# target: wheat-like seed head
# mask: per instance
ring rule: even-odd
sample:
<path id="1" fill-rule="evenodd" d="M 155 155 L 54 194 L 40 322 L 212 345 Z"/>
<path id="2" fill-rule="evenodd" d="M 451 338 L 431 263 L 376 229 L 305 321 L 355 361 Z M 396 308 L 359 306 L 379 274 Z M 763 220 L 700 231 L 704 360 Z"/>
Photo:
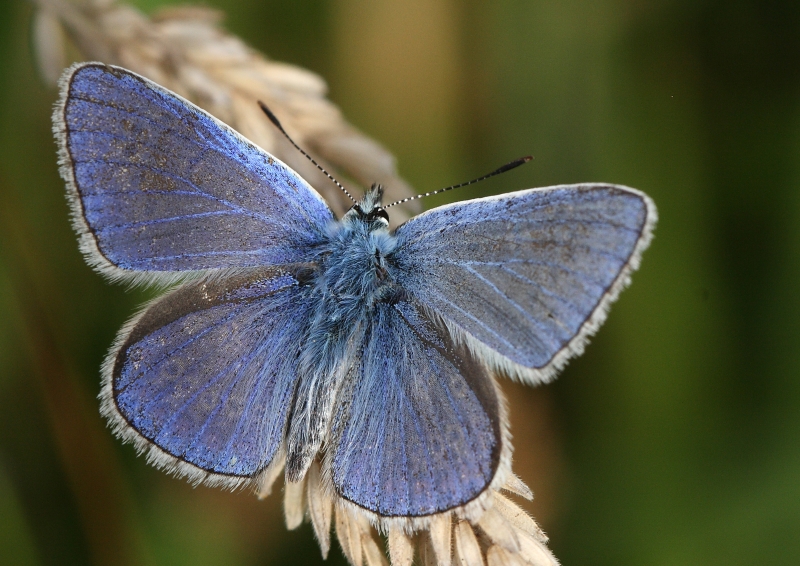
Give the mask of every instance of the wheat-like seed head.
<path id="1" fill-rule="evenodd" d="M 389 527 L 385 534 L 387 550 L 392 566 L 411 566 L 416 554 L 422 566 L 558 566 L 558 562 L 546 546 L 547 538 L 534 520 L 521 508 L 500 492 L 492 490 L 489 506 L 477 520 L 460 517 L 455 513 L 440 514 L 434 517 L 427 528 L 410 533 L 402 529 Z M 287 526 L 290 530 L 299 527 L 305 518 L 311 522 L 324 556 L 328 553 L 330 545 L 330 531 L 332 523 L 344 555 L 353 566 L 388 566 L 386 555 L 380 551 L 378 532 L 362 514 L 328 494 L 320 477 L 319 465 L 315 462 L 302 482 L 287 485 L 284 497 L 284 506 Z M 502 490 L 526 498 L 533 498 L 530 490 L 512 473 Z"/>
<path id="2" fill-rule="evenodd" d="M 411 188 L 397 175 L 393 155 L 345 121 L 337 107 L 326 98 L 327 85 L 319 76 L 298 67 L 269 60 L 220 27 L 221 12 L 199 7 L 163 8 L 151 17 L 113 0 L 33 0 L 38 7 L 32 32 L 40 71 L 46 81 L 55 85 L 68 62 L 70 48 L 82 60 L 95 60 L 126 67 L 186 97 L 295 169 L 321 193 L 340 216 L 350 207 L 351 201 L 282 137 L 261 111 L 256 101 L 264 101 L 278 116 L 287 132 L 334 174 L 343 173 L 365 187 L 377 181 L 385 186 L 387 203 L 412 195 Z M 452 511 L 432 517 L 428 525 L 415 531 L 391 527 L 383 529 L 392 566 L 411 566 L 415 553 L 423 566 L 517 566 L 557 566 L 558 562 L 546 547 L 547 538 L 532 518 L 498 490 L 490 489 L 483 511 L 469 518 Z M 310 519 L 324 557 L 329 552 L 332 527 L 344 552 L 352 566 L 375 566 L 388 564 L 378 544 L 378 532 L 365 515 L 325 488 L 316 461 L 302 482 L 285 484 L 284 503 L 287 527 L 291 529 Z M 419 201 L 411 201 L 393 208 L 392 220 L 395 225 L 419 210 Z M 530 499 L 531 491 L 511 473 L 501 490 Z M 267 496 L 283 468 L 278 465 L 263 477 L 258 496 Z"/>

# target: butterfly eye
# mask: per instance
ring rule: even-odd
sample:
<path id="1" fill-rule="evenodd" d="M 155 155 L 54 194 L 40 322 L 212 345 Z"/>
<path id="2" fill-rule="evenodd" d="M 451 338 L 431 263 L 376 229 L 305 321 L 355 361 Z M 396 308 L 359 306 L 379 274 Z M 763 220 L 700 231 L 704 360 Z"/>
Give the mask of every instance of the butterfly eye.
<path id="1" fill-rule="evenodd" d="M 367 218 L 370 221 L 374 220 L 377 218 L 382 218 L 388 225 L 389 219 L 388 213 L 382 208 L 380 207 L 372 210 L 369 214 Z"/>

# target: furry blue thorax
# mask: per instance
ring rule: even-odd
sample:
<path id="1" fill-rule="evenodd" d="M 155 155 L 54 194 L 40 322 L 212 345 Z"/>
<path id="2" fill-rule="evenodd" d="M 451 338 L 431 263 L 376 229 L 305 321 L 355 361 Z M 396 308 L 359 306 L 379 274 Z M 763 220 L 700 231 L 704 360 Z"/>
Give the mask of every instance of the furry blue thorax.
<path id="1" fill-rule="evenodd" d="M 317 285 L 318 291 L 332 298 L 337 304 L 336 313 L 329 313 L 337 319 L 351 320 L 371 308 L 377 300 L 384 299 L 391 286 L 390 265 L 387 259 L 396 246 L 396 237 L 388 232 L 388 221 L 385 215 L 377 215 L 383 210 L 380 206 L 382 191 L 380 185 L 374 185 L 371 191 L 339 221 L 330 225 L 328 245 L 323 248 Z"/>

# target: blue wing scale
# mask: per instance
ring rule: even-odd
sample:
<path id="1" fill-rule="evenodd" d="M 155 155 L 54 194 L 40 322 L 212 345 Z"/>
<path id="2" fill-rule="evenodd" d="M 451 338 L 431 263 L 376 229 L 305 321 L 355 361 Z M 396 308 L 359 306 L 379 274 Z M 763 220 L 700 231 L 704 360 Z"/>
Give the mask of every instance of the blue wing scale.
<path id="1" fill-rule="evenodd" d="M 376 309 L 365 344 L 361 362 L 341 394 L 334 420 L 334 450 L 329 464 L 334 488 L 345 499 L 382 517 L 422 517 L 466 505 L 483 494 L 497 474 L 506 445 L 502 430 L 502 408 L 491 377 L 485 367 L 465 348 L 455 345 L 445 330 L 430 319 L 415 303 L 401 301 L 395 304 L 381 304 Z"/>
<path id="2" fill-rule="evenodd" d="M 648 245 L 657 214 L 651 200 L 638 191 L 620 186 L 592 184 L 535 189 L 440 207 L 411 219 L 397 230 L 398 242 L 394 258 L 398 282 L 432 311 L 443 317 L 452 331 L 482 352 L 491 364 L 529 381 L 548 380 L 568 357 L 580 352 L 587 338 L 603 320 L 608 306 L 627 282 L 630 272 L 637 267 L 641 252 Z"/>
<path id="3" fill-rule="evenodd" d="M 104 391 L 104 410 L 123 435 L 137 442 L 155 445 L 163 454 L 167 466 L 173 461 L 189 465 L 202 473 L 233 478 L 252 478 L 271 464 L 282 444 L 297 377 L 296 359 L 306 328 L 309 306 L 305 289 L 292 274 L 284 271 L 259 271 L 218 282 L 200 282 L 186 285 L 156 301 L 123 333 L 107 364 Z"/>
<path id="4" fill-rule="evenodd" d="M 69 186 L 75 221 L 88 260 L 106 274 L 129 279 L 156 279 L 178 273 L 214 269 L 260 267 L 308 261 L 311 252 L 324 236 L 324 230 L 334 216 L 319 195 L 292 170 L 189 102 L 128 70 L 100 64 L 77 65 L 62 81 L 62 99 L 53 116 L 61 154 L 62 172 Z"/>

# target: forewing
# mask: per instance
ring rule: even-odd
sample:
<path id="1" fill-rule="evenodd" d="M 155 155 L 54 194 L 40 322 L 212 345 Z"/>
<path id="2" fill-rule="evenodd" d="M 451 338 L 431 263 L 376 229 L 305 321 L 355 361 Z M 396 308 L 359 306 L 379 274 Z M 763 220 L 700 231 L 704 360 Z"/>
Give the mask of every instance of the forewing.
<path id="1" fill-rule="evenodd" d="M 140 450 L 151 448 L 150 457 L 158 465 L 197 481 L 235 485 L 257 474 L 271 463 L 281 446 L 297 376 L 296 361 L 309 315 L 305 289 L 290 271 L 263 270 L 223 281 L 189 283 L 157 300 L 123 330 L 104 367 L 103 411 L 120 436 L 136 443 Z"/>
<path id="2" fill-rule="evenodd" d="M 446 330 L 429 319 L 418 305 L 401 300 L 395 304 L 378 304 L 367 336 L 361 361 L 340 394 L 334 419 L 333 451 L 328 460 L 333 487 L 342 498 L 383 517 L 420 517 L 466 505 L 481 495 L 497 475 L 503 461 L 507 463 L 509 449 L 504 438 L 503 409 L 493 382 L 484 365 L 477 362 L 468 350 L 453 343 Z"/>
<path id="3" fill-rule="evenodd" d="M 603 320 L 608 306 L 628 282 L 630 272 L 638 266 L 640 255 L 649 243 L 657 214 L 651 200 L 640 191 L 613 185 L 589 184 L 536 189 L 448 205 L 417 216 L 397 229 L 398 244 L 394 259 L 397 280 L 426 306 L 444 318 L 450 327 L 495 366 L 529 381 L 547 380 L 571 356 L 581 351 L 585 342 Z"/>
<path id="4" fill-rule="evenodd" d="M 320 196 L 294 171 L 188 101 L 146 79 L 127 70 L 98 63 L 77 65 L 61 79 L 62 95 L 54 114 L 54 126 L 60 150 L 62 176 L 67 182 L 75 224 L 81 238 L 82 249 L 91 263 L 112 277 L 136 277 L 138 272 L 147 272 L 152 280 L 159 274 L 221 268 L 262 266 L 307 261 L 309 250 L 320 238 L 333 215 Z"/>

